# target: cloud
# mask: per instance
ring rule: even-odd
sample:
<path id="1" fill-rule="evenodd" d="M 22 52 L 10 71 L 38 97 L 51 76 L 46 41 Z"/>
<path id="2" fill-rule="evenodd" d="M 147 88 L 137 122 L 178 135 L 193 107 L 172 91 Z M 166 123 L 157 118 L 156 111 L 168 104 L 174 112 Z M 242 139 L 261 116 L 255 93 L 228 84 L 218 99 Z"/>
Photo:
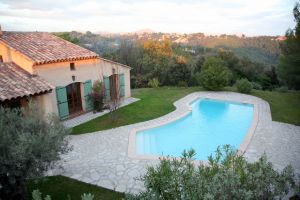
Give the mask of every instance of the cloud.
<path id="1" fill-rule="evenodd" d="M 60 0 L 59 2 L 51 0 L 39 1 L 41 0 L 5 0 L 0 3 L 0 23 L 6 30 L 23 30 L 54 31 L 89 30 L 94 31 L 127 32 L 147 28 L 163 32 L 179 32 L 232 33 L 241 32 L 251 35 L 280 35 L 284 34 L 287 28 L 294 26 L 292 11 L 295 1 L 289 0 L 207 0 L 200 1 L 192 0 L 166 0 L 162 1 L 154 0 L 103 0 L 99 1 L 93 0 Z"/>

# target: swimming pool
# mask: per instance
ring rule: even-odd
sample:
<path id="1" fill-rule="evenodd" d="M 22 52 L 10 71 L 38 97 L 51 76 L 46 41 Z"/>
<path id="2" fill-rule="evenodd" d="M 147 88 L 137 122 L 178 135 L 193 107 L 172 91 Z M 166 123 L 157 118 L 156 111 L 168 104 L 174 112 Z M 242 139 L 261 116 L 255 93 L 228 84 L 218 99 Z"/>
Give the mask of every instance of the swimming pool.
<path id="1" fill-rule="evenodd" d="M 158 127 L 142 131 L 138 131 L 136 134 L 136 139 L 135 150 L 137 155 L 167 156 L 168 155 L 177 157 L 181 156 L 184 149 L 188 150 L 192 148 L 197 152 L 195 159 L 202 160 L 206 160 L 208 156 L 214 152 L 219 145 L 229 144 L 237 149 L 240 146 L 251 125 L 253 114 L 253 104 L 244 104 L 211 99 L 198 99 L 190 104 L 192 112 L 180 119 Z"/>

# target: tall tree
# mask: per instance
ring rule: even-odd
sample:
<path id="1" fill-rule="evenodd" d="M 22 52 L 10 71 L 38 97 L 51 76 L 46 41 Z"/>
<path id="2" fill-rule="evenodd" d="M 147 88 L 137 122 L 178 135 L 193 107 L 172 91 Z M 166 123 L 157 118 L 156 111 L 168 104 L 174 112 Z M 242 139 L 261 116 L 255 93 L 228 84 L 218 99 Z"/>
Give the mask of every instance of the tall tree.
<path id="1" fill-rule="evenodd" d="M 221 59 L 222 58 L 216 57 L 208 57 L 205 61 L 201 70 L 200 75 L 200 79 L 201 85 L 205 88 L 209 90 L 220 90 L 224 87 L 228 85 L 229 82 L 231 77 L 231 73 L 227 67 L 226 62 Z"/>
<path id="2" fill-rule="evenodd" d="M 300 2 L 297 2 L 293 10 L 294 17 L 295 19 L 296 25 L 294 29 L 290 29 L 286 32 L 286 36 L 287 38 L 281 45 L 281 51 L 280 62 L 278 66 L 278 74 L 280 79 L 291 88 L 298 89 L 300 89 L 300 10 Z"/>

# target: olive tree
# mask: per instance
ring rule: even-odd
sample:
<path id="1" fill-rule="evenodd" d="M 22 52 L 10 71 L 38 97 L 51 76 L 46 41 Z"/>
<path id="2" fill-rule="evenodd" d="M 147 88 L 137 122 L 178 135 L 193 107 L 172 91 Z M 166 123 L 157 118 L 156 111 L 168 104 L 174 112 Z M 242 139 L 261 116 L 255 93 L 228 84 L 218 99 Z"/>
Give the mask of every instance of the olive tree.
<path id="1" fill-rule="evenodd" d="M 0 199 L 11 200 L 18 200 L 29 199 L 26 195 L 25 180 L 31 178 L 36 178 L 43 175 L 45 171 L 54 167 L 54 162 L 60 160 L 60 155 L 70 150 L 64 137 L 68 134 L 68 130 L 62 125 L 56 116 L 52 115 L 45 119 L 42 113 L 37 106 L 30 103 L 29 107 L 25 109 L 11 109 L 0 107 L 0 188 Z"/>

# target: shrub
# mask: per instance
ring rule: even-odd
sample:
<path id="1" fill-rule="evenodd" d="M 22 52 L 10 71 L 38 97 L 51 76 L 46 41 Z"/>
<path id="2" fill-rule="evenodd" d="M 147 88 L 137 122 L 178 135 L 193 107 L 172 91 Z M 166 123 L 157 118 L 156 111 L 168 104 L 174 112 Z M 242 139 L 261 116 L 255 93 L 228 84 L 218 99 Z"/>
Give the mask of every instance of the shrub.
<path id="1" fill-rule="evenodd" d="M 42 195 L 42 193 L 38 190 L 34 190 L 32 193 L 32 200 L 43 200 Z M 93 195 L 90 193 L 83 193 L 85 194 L 81 195 L 81 200 L 92 200 L 94 199 L 94 195 Z M 51 196 L 47 195 L 46 195 L 44 199 L 45 200 L 51 200 Z"/>
<path id="2" fill-rule="evenodd" d="M 94 199 L 94 195 L 93 195 L 90 193 L 85 193 L 81 196 L 81 200 L 93 200 Z"/>
<path id="3" fill-rule="evenodd" d="M 288 87 L 284 86 L 282 86 L 280 87 L 275 89 L 276 91 L 286 93 L 284 92 L 288 92 Z"/>
<path id="4" fill-rule="evenodd" d="M 98 81 L 94 81 L 92 89 L 92 93 L 89 96 L 89 98 L 91 98 L 93 105 L 93 110 L 98 112 L 102 111 L 104 103 L 103 104 L 104 97 L 104 93 L 103 86 L 102 82 Z"/>
<path id="5" fill-rule="evenodd" d="M 147 77 L 142 75 L 138 75 L 134 76 L 135 75 L 131 76 L 131 87 L 134 88 L 142 88 L 147 87 L 148 81 L 147 82 Z"/>
<path id="6" fill-rule="evenodd" d="M 160 81 L 156 78 L 152 78 L 154 79 L 150 79 L 148 83 L 148 86 L 152 88 L 158 88 L 160 83 L 158 82 Z"/>
<path id="7" fill-rule="evenodd" d="M 262 156 L 259 160 L 253 163 L 247 162 L 245 158 L 234 150 L 227 144 L 221 148 L 218 148 L 214 156 L 209 156 L 207 164 L 201 164 L 197 167 L 193 161 L 194 151 L 192 150 L 188 152 L 184 151 L 182 159 L 177 159 L 165 158 L 161 159 L 159 165 L 149 167 L 143 178 L 144 184 L 146 191 L 136 195 L 128 195 L 127 199 L 178 199 L 231 199 L 273 199 L 277 197 L 283 196 L 287 193 L 289 189 L 294 187 L 294 173 L 291 166 L 287 166 L 281 173 L 274 170 L 272 164 L 268 162 L 266 156 Z"/>
<path id="8" fill-rule="evenodd" d="M 69 149 L 67 141 L 63 139 L 69 132 L 59 120 L 57 116 L 50 116 L 46 119 L 36 105 L 30 103 L 28 109 L 5 109 L 0 106 L 0 179 L 0 199 L 10 200 L 15 199 L 21 200 L 26 199 L 25 184 L 25 180 L 29 178 L 37 178 L 43 175 L 43 173 L 53 167 L 56 161 L 60 160 L 61 154 L 66 153 Z"/>
<path id="9" fill-rule="evenodd" d="M 209 90 L 220 90 L 224 87 L 228 85 L 231 76 L 230 72 L 226 66 L 226 64 L 222 59 L 214 57 L 208 57 L 204 63 L 200 73 L 200 79 L 201 85 L 205 88 Z"/>
<path id="10" fill-rule="evenodd" d="M 237 80 L 235 84 L 236 88 L 237 88 L 238 92 L 245 93 L 249 94 L 250 92 L 251 94 L 252 86 L 251 82 L 247 81 L 249 80 L 245 78 L 243 79 Z"/>
<path id="11" fill-rule="evenodd" d="M 179 81 L 177 85 L 179 87 L 188 87 L 188 83 L 185 81 Z"/>
<path id="12" fill-rule="evenodd" d="M 260 90 L 264 89 L 262 87 L 259 83 L 255 82 L 251 82 L 253 89 Z"/>

